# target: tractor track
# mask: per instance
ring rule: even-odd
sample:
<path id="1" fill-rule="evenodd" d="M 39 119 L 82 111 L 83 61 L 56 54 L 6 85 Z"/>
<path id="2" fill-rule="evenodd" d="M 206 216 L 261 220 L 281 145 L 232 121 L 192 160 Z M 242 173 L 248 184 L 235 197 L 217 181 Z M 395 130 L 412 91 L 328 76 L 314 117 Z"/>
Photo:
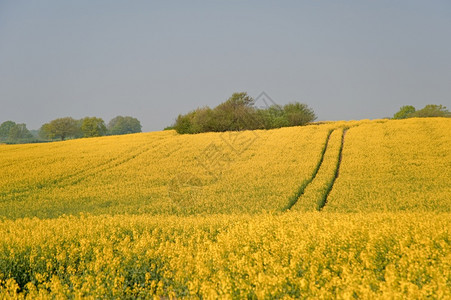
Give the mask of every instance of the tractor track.
<path id="1" fill-rule="evenodd" d="M 302 182 L 301 186 L 300 186 L 295 194 L 289 200 L 288 205 L 282 210 L 285 211 L 290 210 L 298 201 L 301 196 L 303 195 L 305 190 L 310 183 L 315 179 L 318 172 L 323 162 L 325 153 L 327 149 L 331 134 L 332 134 L 335 129 L 333 129 L 328 132 L 324 146 L 321 153 L 320 158 L 310 178 Z"/>
<path id="2" fill-rule="evenodd" d="M 342 159 L 342 155 L 344 144 L 345 136 L 348 129 L 346 128 L 342 131 L 341 142 L 338 155 L 336 167 L 333 178 L 332 179 L 328 186 L 326 191 L 324 195 L 320 201 L 319 201 L 317 210 L 320 211 L 324 208 L 327 203 L 327 200 L 329 195 L 332 190 L 336 180 L 338 177 Z"/>
<path id="3" fill-rule="evenodd" d="M 288 205 L 284 209 L 284 211 L 289 210 L 301 200 L 303 195 L 312 182 L 316 179 L 319 172 L 323 164 L 324 160 L 325 154 L 329 147 L 330 138 L 333 132 L 340 129 L 333 129 L 329 131 L 327 136 L 326 141 L 321 153 L 320 158 L 310 178 L 302 182 L 302 183 L 295 195 L 290 198 Z M 336 180 L 339 176 L 339 172 L 342 159 L 342 154 L 344 145 L 345 137 L 348 128 L 344 128 L 341 134 L 341 140 L 340 144 L 336 158 L 336 164 L 335 169 L 333 175 L 327 183 L 326 190 L 318 195 L 317 202 L 316 210 L 321 211 L 327 203 L 328 196 L 332 190 Z M 311 207 L 312 211 L 315 207 Z"/>

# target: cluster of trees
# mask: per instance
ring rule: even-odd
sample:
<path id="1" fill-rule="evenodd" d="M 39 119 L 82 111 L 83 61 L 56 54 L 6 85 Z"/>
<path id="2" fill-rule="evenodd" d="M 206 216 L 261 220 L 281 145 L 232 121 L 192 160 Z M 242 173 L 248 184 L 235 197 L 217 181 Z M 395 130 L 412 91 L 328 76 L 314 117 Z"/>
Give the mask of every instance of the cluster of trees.
<path id="1" fill-rule="evenodd" d="M 312 109 L 306 105 L 297 102 L 288 104 L 284 106 L 274 105 L 264 108 L 259 108 L 255 107 L 255 100 L 244 92 L 240 93 L 235 93 L 226 101 L 214 108 L 204 107 L 194 110 L 184 115 L 179 115 L 176 120 L 174 125 L 166 129 L 175 129 L 178 133 L 185 134 L 190 134 L 206 132 L 218 132 L 277 128 L 291 126 L 297 126 L 304 125 L 315 120 L 316 116 Z"/>
<path id="2" fill-rule="evenodd" d="M 393 119 L 403 119 L 417 117 L 451 117 L 451 112 L 448 111 L 445 106 L 439 105 L 429 104 L 422 109 L 418 110 L 413 106 L 410 105 L 402 106 L 398 112 L 394 114 Z"/>
<path id="3" fill-rule="evenodd" d="M 28 142 L 33 139 L 32 133 L 27 129 L 26 124 L 20 123 L 22 124 L 17 124 L 12 121 L 4 121 L 0 126 L 0 141 L 10 143 L 19 143 Z"/>
<path id="4" fill-rule="evenodd" d="M 60 118 L 54 120 L 48 123 L 46 123 L 40 128 L 39 133 L 40 137 L 46 139 L 59 139 L 64 140 L 67 138 L 96 137 L 107 135 L 117 135 L 135 133 L 141 132 L 142 127 L 138 119 L 128 116 L 118 116 L 114 118 L 106 125 L 103 119 L 95 117 L 87 117 L 80 120 L 76 120 L 70 117 Z"/>
<path id="5" fill-rule="evenodd" d="M 78 120 L 68 117 L 56 119 L 42 125 L 40 129 L 32 132 L 28 130 L 25 124 L 17 124 L 12 121 L 3 122 L 0 126 L 0 142 L 13 143 L 19 143 L 42 142 L 57 139 L 64 140 L 68 138 L 97 137 L 107 135 L 117 135 L 141 132 L 142 127 L 140 121 L 135 118 L 127 116 L 117 116 L 106 125 L 103 119 L 95 117 L 88 117 Z"/>

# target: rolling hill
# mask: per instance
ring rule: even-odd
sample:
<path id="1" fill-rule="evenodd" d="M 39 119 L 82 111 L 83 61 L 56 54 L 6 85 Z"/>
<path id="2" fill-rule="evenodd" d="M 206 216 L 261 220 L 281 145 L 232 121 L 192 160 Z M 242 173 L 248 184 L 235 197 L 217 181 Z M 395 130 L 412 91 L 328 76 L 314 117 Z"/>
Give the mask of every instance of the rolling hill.
<path id="1" fill-rule="evenodd" d="M 450 211 L 451 145 L 450 120 L 432 119 L 385 120 L 331 123 L 273 130 L 179 135 L 171 131 L 75 140 L 44 144 L 0 145 L 0 215 L 10 218 L 31 217 L 56 217 L 60 215 L 87 212 L 92 214 L 145 213 L 153 214 L 244 213 L 257 213 L 263 211 L 282 211 L 288 208 L 305 211 L 320 209 L 336 212 L 419 211 Z"/>
<path id="2" fill-rule="evenodd" d="M 167 131 L 74 140 L 44 144 L 0 145 L 0 296 L 118 298 L 184 297 L 217 298 L 296 298 L 315 297 L 362 298 L 391 297 L 396 298 L 451 297 L 451 120 L 443 118 L 328 122 L 306 126 L 268 130 L 181 135 Z"/>

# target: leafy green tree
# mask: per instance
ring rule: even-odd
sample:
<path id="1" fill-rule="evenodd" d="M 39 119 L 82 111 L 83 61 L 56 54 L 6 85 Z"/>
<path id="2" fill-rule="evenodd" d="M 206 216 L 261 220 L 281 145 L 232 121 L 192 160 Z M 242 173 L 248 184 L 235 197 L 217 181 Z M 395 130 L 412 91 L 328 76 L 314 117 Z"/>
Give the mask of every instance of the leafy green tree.
<path id="1" fill-rule="evenodd" d="M 42 139 L 53 139 L 54 137 L 52 133 L 50 128 L 50 124 L 48 123 L 44 123 L 39 130 L 39 137 Z"/>
<path id="2" fill-rule="evenodd" d="M 113 135 L 119 135 L 124 134 L 137 133 L 142 132 L 142 127 L 140 122 L 138 119 L 128 116 L 118 116 L 114 118 L 108 123 L 107 130 L 108 128 L 108 134 Z"/>
<path id="3" fill-rule="evenodd" d="M 402 119 L 409 118 L 416 110 L 414 106 L 408 105 L 404 105 L 406 106 L 402 106 L 398 112 L 394 114 L 393 120 L 394 119 Z"/>
<path id="4" fill-rule="evenodd" d="M 273 105 L 266 109 L 262 109 L 258 110 L 258 114 L 261 121 L 264 125 L 264 129 L 270 129 L 284 127 L 289 126 L 289 123 L 283 108 L 277 105 Z"/>
<path id="5" fill-rule="evenodd" d="M 241 92 L 239 93 L 235 93 L 226 101 L 215 108 L 214 113 L 216 121 L 216 127 L 214 131 L 236 131 L 248 129 L 256 129 L 260 127 L 263 127 L 258 116 L 256 108 L 253 105 L 255 100 L 245 92 Z"/>
<path id="6" fill-rule="evenodd" d="M 84 137 L 96 137 L 105 135 L 107 131 L 104 120 L 100 118 L 94 117 L 87 117 L 83 119 L 81 126 L 81 130 L 83 134 Z"/>
<path id="7" fill-rule="evenodd" d="M 178 133 L 183 134 L 190 134 L 195 133 L 193 129 L 194 112 L 190 112 L 190 113 L 183 115 L 180 114 L 177 118 L 173 127 Z"/>
<path id="8" fill-rule="evenodd" d="M 191 118 L 191 129 L 192 133 L 196 133 L 214 131 L 217 126 L 216 118 L 214 114 L 214 111 L 208 107 L 197 108 L 190 116 Z"/>
<path id="9" fill-rule="evenodd" d="M 43 137 L 52 139 L 55 138 L 61 138 L 62 141 L 69 137 L 75 137 L 80 130 L 78 121 L 70 117 L 66 117 L 64 118 L 59 118 L 52 121 L 43 125 L 40 130 L 40 136 Z"/>
<path id="10" fill-rule="evenodd" d="M 83 138 L 84 136 L 84 134 L 81 128 L 84 119 L 79 119 L 74 121 L 76 121 L 76 126 L 77 130 L 75 132 L 72 136 L 74 138 Z"/>
<path id="11" fill-rule="evenodd" d="M 32 138 L 33 137 L 29 130 L 27 129 L 26 124 L 15 124 L 10 130 L 8 138 L 8 141 L 13 142 L 24 142 Z"/>
<path id="12" fill-rule="evenodd" d="M 447 110 L 445 106 L 441 105 L 438 105 L 431 104 L 427 105 L 422 109 L 415 112 L 410 115 L 412 117 L 451 117 L 451 113 Z"/>
<path id="13" fill-rule="evenodd" d="M 0 126 L 0 139 L 6 139 L 9 137 L 10 131 L 15 125 L 16 127 L 16 123 L 12 121 L 4 121 Z"/>
<path id="14" fill-rule="evenodd" d="M 291 103 L 287 104 L 283 107 L 289 126 L 301 126 L 311 122 L 315 120 L 316 116 L 312 109 L 310 108 L 305 104 L 294 102 L 295 103 Z"/>

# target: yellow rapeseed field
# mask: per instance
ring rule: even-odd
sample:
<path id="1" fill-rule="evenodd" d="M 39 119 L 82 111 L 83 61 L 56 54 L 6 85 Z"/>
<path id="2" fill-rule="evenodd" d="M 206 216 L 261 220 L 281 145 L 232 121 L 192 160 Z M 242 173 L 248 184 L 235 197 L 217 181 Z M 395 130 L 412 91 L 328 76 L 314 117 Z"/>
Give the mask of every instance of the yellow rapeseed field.
<path id="1" fill-rule="evenodd" d="M 419 119 L 396 120 L 380 123 L 365 123 L 349 129 L 346 133 L 340 170 L 327 204 L 324 209 L 328 211 L 341 212 L 403 211 L 438 211 L 451 212 L 451 119 L 441 118 Z"/>
<path id="2" fill-rule="evenodd" d="M 100 299 L 223 298 L 227 299 L 318 298 L 451 299 L 451 120 L 442 118 L 329 122 L 307 126 L 269 130 L 181 135 L 168 131 L 74 140 L 44 144 L 0 145 L 0 299 Z"/>
<path id="3" fill-rule="evenodd" d="M 324 155 L 323 159 L 320 166 L 311 183 L 307 185 L 301 196 L 293 207 L 293 210 L 310 211 L 322 209 L 323 201 L 326 196 L 331 183 L 334 178 L 339 158 L 339 152 L 341 147 L 343 135 L 343 129 L 341 128 L 331 132 Z"/>
<path id="4" fill-rule="evenodd" d="M 197 213 L 255 213 L 263 210 L 276 211 L 285 207 L 301 181 L 309 176 L 317 163 L 329 130 L 334 125 L 324 125 L 281 129 L 269 131 L 250 131 L 231 133 L 210 133 L 194 135 L 178 135 L 170 131 L 111 137 L 87 139 L 36 145 L 1 146 L 4 155 L 0 158 L 0 165 L 5 165 L 0 172 L 0 214 L 9 217 L 51 217 L 88 211 L 93 214 L 116 213 L 188 214 Z"/>
<path id="5" fill-rule="evenodd" d="M 342 214 L 293 212 L 276 215 L 262 214 L 258 216 L 218 215 L 184 217 L 139 215 L 62 217 L 55 219 L 26 219 L 0 222 L 0 294 L 2 298 L 26 296 L 30 299 L 45 298 L 156 298 L 254 298 L 350 298 L 371 299 L 375 298 L 412 299 L 434 298 L 450 299 L 451 257 L 450 215 L 442 213 L 379 213 Z"/>

